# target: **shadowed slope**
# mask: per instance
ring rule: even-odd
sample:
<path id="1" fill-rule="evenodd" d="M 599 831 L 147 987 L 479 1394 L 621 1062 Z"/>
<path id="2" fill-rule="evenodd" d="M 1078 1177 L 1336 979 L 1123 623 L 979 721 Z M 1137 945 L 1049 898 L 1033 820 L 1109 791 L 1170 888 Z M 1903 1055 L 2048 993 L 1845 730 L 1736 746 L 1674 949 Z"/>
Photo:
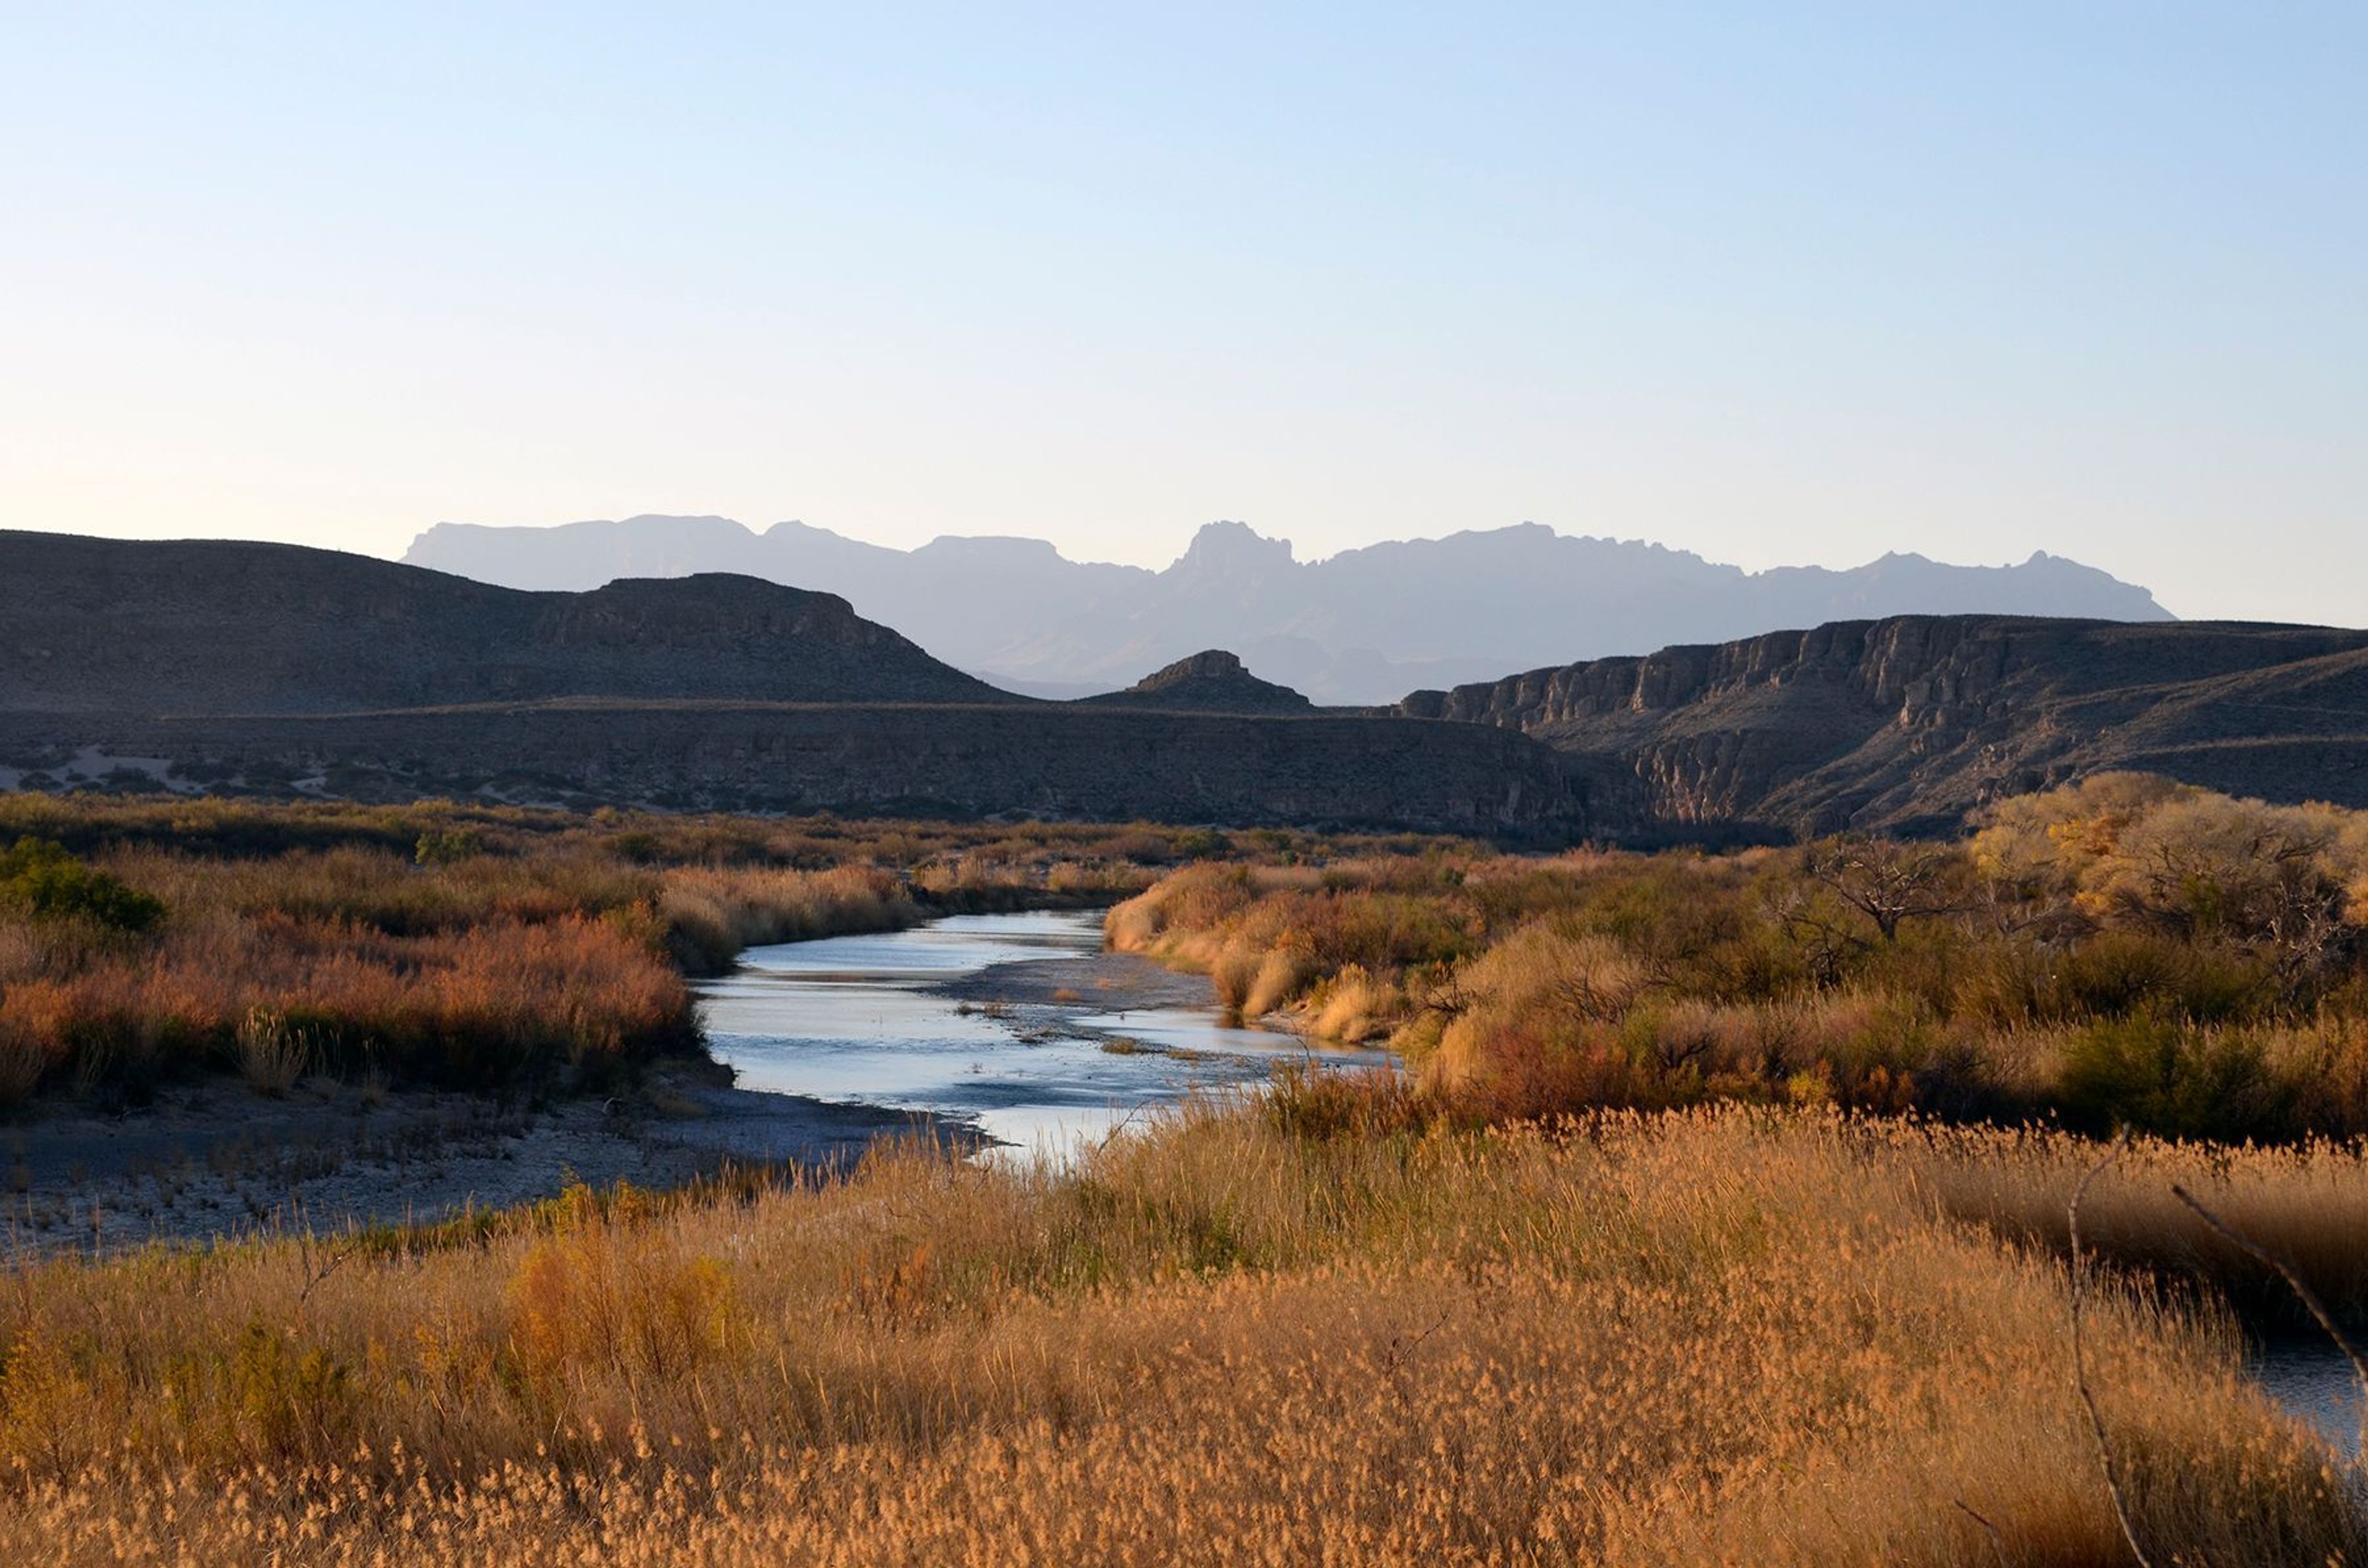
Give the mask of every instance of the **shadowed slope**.
<path id="1" fill-rule="evenodd" d="M 1982 801 L 2107 768 L 2139 767 L 2244 795 L 2368 805 L 2368 631 L 2245 623 L 2138 624 L 1997 617 L 1907 617 L 1839 623 L 1719 645 L 1668 648 L 1646 657 L 1599 660 L 1405 699 L 1400 712 L 1518 728 L 1565 752 L 1595 785 L 1605 819 L 1664 824 L 1732 824 L 1813 833 L 1848 826 L 1945 825 Z"/>
<path id="2" fill-rule="evenodd" d="M 1297 695 L 1201 660 L 1129 703 L 1086 707 L 1016 698 L 942 665 L 835 597 L 734 575 L 620 581 L 584 593 L 526 593 L 337 552 L 245 543 L 141 543 L 0 532 L 0 789 L 150 788 L 399 801 L 440 795 L 552 803 L 1110 819 L 1438 826 L 1463 832 L 1567 832 L 1581 810 L 1553 752 L 1522 735 L 1362 715 L 1314 715 Z"/>

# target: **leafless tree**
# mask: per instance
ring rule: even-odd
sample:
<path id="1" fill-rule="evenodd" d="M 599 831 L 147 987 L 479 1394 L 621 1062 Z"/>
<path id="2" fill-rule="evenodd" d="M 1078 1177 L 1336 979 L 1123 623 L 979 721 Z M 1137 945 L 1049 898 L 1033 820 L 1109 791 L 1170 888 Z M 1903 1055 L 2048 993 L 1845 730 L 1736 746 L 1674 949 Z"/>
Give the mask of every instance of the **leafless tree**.
<path id="1" fill-rule="evenodd" d="M 1825 840 L 1810 847 L 1803 859 L 1804 872 L 1873 923 L 1884 943 L 1896 942 L 1902 925 L 1909 919 L 1953 915 L 1967 907 L 1958 858 L 1948 846 L 1912 844 L 1882 837 L 1850 835 Z"/>

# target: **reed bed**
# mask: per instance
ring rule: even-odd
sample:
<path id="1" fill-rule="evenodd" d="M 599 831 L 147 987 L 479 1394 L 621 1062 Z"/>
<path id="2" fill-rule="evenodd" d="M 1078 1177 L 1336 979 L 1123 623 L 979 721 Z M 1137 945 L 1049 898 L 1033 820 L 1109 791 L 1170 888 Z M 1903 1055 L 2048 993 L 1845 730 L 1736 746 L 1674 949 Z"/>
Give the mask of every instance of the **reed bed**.
<path id="1" fill-rule="evenodd" d="M 0 1551 L 40 1562 L 1405 1562 L 1979 1563 L 2124 1561 L 2066 1359 L 2065 1273 L 2053 1255 L 1961 1210 L 2057 1204 L 2091 1148 L 2063 1134 L 1987 1143 L 1817 1113 L 1717 1108 L 1497 1131 L 1308 1138 L 1260 1108 L 1204 1107 L 1061 1173 L 967 1165 L 914 1148 L 882 1153 L 847 1181 L 739 1187 L 671 1199 L 577 1193 L 488 1228 L 26 1265 L 0 1290 Z M 2091 1303 L 2091 1380 L 2155 1560 L 2250 1564 L 2362 1560 L 2368 1527 L 2330 1450 L 2271 1410 L 2239 1375 L 2233 1330 L 2130 1276 Z M 2143 1228 L 2163 1176 L 2244 1188 L 2253 1222 L 2349 1220 L 2368 1199 L 2362 1161 L 2146 1147 L 2129 1157 L 2115 1223 Z"/>

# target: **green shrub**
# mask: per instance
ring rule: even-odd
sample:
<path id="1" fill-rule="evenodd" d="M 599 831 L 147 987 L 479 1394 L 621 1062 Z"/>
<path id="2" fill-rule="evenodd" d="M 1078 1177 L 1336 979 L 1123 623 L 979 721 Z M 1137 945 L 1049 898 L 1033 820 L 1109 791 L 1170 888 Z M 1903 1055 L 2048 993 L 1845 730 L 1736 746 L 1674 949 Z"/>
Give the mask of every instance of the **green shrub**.
<path id="1" fill-rule="evenodd" d="M 2273 994 L 2269 977 L 2258 961 L 2239 952 L 2133 931 L 2105 931 L 2061 956 L 2055 966 L 2056 1006 L 2059 1017 L 2112 1018 L 2146 1012 L 2159 1013 L 2201 1024 L 2230 1021 L 2255 1014 Z"/>
<path id="2" fill-rule="evenodd" d="M 420 866 L 449 866 L 472 858 L 484 852 L 486 844 L 484 834 L 476 828 L 431 828 L 418 835 L 415 847 L 415 860 Z"/>
<path id="3" fill-rule="evenodd" d="M 1232 853 L 1232 844 L 1225 835 L 1212 829 L 1190 829 L 1175 837 L 1173 847 L 1177 858 L 1190 860 L 1220 858 Z"/>
<path id="4" fill-rule="evenodd" d="M 78 920 L 108 929 L 140 934 L 154 928 L 165 913 L 162 902 L 79 861 L 52 841 L 26 837 L 0 855 L 0 905 L 12 906 L 37 920 Z"/>
<path id="5" fill-rule="evenodd" d="M 2101 1020 L 2076 1033 L 2065 1047 L 2058 1085 L 2058 1097 L 2069 1118 L 2090 1130 L 2222 1141 L 2282 1138 L 2294 1134 L 2298 1089 L 2274 1071 L 2258 1037 L 2233 1030 L 2200 1028 L 2159 1017 Z"/>

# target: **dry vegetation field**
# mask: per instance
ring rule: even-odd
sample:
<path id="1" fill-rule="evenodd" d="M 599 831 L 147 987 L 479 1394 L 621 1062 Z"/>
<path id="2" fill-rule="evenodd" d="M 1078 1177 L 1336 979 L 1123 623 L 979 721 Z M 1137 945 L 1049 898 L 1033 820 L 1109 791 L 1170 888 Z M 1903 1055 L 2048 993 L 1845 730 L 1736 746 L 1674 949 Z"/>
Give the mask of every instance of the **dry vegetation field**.
<path id="1" fill-rule="evenodd" d="M 2138 776 L 2107 775 L 2065 790 L 2006 801 L 1969 843 L 1928 845 L 1855 839 L 1714 857 L 1582 852 L 1550 860 L 1449 853 L 1309 867 L 1201 866 L 1183 870 L 1111 913 L 1111 943 L 1210 972 L 1225 1005 L 1250 1015 L 1281 1011 L 1318 1037 L 1389 1042 L 1419 1070 L 1409 1110 L 1489 1122 L 1611 1107 L 1657 1108 L 1729 1099 L 2017 1121 L 2045 1113 L 2078 1130 L 2239 1141 L 2368 1132 L 2368 814 L 2239 801 Z"/>
<path id="2" fill-rule="evenodd" d="M 1208 1108 L 1054 1176 L 894 1152 L 844 1182 L 658 1199 L 576 1195 L 476 1230 L 38 1265 L 9 1276 L 0 1306 L 9 1352 L 0 1442 L 0 1549 L 11 1561 L 633 1562 L 1438 1562 L 2106 1563 L 2126 1561 L 2067 1360 L 2066 1273 L 2043 1235 L 2093 1153 L 2068 1135 L 1962 1133 L 1818 1111 L 1717 1108 L 1525 1129 L 1320 1135 L 1258 1107 Z M 2328 1448 L 2274 1414 L 2238 1374 L 2228 1321 L 2132 1275 L 2091 1299 L 2089 1371 L 2140 1537 L 2158 1562 L 2361 1562 L 2368 1523 Z M 2183 1179 L 2281 1245 L 2352 1257 L 2329 1284 L 2359 1307 L 2368 1176 L 2354 1153 L 2201 1151 L 2146 1143 L 2099 1185 L 2089 1209 L 2103 1244 L 2181 1243 L 2208 1269 L 2216 1256 L 2164 1190 Z"/>
<path id="3" fill-rule="evenodd" d="M 1234 847 L 1221 835 L 1151 827 L 1007 826 L 561 813 L 480 807 L 280 805 L 0 796 L 0 1106 L 56 1087 L 124 1102 L 175 1076 L 233 1069 L 267 1091 L 308 1070 L 479 1090 L 529 1084 L 598 1089 L 639 1061 L 699 1047 L 685 974 L 717 971 L 747 945 L 908 925 L 939 913 L 1112 900 L 1183 859 Z M 1273 833 L 1251 846 L 1270 854 L 1317 853 L 1322 840 Z"/>
<path id="4" fill-rule="evenodd" d="M 175 836 L 131 806 L 105 831 L 39 830 L 120 892 L 56 875 L 85 899 L 156 898 L 88 937 L 91 973 L 169 952 L 176 922 L 288 919 L 388 935 L 345 906 L 507 910 L 501 898 L 609 876 L 635 896 L 518 910 L 517 929 L 608 930 L 651 971 L 673 978 L 752 936 L 908 917 L 889 902 L 1142 892 L 1109 916 L 1113 943 L 1208 970 L 1234 1006 L 1404 1051 L 1407 1075 L 1294 1074 L 1251 1099 L 1201 1105 L 1056 1169 L 972 1163 L 934 1146 L 883 1149 L 843 1178 L 748 1174 L 678 1193 L 588 1192 L 450 1225 L 17 1264 L 0 1286 L 0 1560 L 74 1562 L 1440 1562 L 2102 1564 L 2134 1562 L 2107 1487 L 2086 1386 L 2140 1548 L 2157 1564 L 2368 1562 L 2368 1477 L 2272 1406 L 2242 1373 L 2237 1314 L 2289 1302 L 2283 1283 L 2173 1196 L 2181 1185 L 2352 1316 L 2368 1312 L 2368 1113 L 2361 822 L 2112 778 L 2004 807 L 1967 846 L 1841 842 L 1730 856 L 1500 858 L 1466 845 L 1188 838 L 1152 830 L 895 830 L 826 824 L 388 819 L 375 846 L 322 807 L 323 842 Z M 2073 1372 L 2067 1203 L 2107 1151 L 2083 1204 L 2086 1385 Z M 813 878 L 810 910 L 798 926 L 751 880 Z M 265 904 L 276 889 L 330 889 L 291 915 Z M 366 854 L 379 869 L 344 885 L 325 867 Z M 693 848 L 719 833 L 764 848 Z"/>

